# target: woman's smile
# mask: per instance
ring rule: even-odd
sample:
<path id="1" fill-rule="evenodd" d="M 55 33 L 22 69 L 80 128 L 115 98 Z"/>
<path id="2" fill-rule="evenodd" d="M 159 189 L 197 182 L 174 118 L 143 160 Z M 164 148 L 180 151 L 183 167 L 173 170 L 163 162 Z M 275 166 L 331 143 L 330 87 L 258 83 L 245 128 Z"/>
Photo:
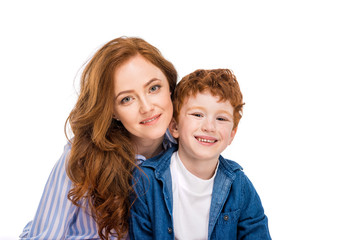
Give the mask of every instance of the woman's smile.
<path id="1" fill-rule="evenodd" d="M 145 141 L 159 139 L 163 137 L 172 118 L 173 109 L 168 80 L 161 70 L 150 62 L 140 55 L 136 55 L 123 64 L 115 71 L 114 80 L 114 94 L 115 98 L 114 107 L 114 117 L 119 120 L 130 133 L 133 139 L 141 140 L 142 145 Z"/>
<path id="2" fill-rule="evenodd" d="M 161 114 L 158 114 L 150 118 L 148 118 L 140 122 L 140 124 L 147 125 L 157 124 L 156 123 L 159 118 L 160 118 Z"/>

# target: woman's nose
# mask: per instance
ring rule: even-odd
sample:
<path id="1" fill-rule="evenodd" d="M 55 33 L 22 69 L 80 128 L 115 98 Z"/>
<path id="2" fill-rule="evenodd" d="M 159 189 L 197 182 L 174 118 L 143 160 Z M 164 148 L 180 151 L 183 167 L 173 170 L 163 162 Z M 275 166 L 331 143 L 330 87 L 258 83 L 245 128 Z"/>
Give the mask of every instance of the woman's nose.
<path id="1" fill-rule="evenodd" d="M 154 106 L 150 100 L 146 98 L 142 98 L 141 100 L 140 98 L 140 110 L 139 108 L 140 113 L 144 114 L 145 113 L 152 111 L 154 108 Z"/>

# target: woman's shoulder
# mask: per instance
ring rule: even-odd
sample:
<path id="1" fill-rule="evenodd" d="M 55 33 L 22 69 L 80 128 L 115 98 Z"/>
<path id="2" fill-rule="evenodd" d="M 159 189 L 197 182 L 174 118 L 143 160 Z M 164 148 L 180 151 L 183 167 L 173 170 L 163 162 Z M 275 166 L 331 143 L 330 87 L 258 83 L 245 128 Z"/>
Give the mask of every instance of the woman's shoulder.
<path id="1" fill-rule="evenodd" d="M 72 143 L 68 142 L 64 146 L 62 155 L 60 157 L 55 163 L 51 172 L 48 178 L 48 185 L 54 186 L 59 184 L 64 186 L 65 185 L 71 185 L 71 181 L 68 176 L 66 171 L 67 167 L 67 160 L 69 157 L 71 150 L 71 144 Z"/>
<path id="2" fill-rule="evenodd" d="M 71 142 L 68 141 L 63 148 L 63 152 L 61 156 L 55 164 L 54 168 L 62 166 L 61 167 L 64 169 L 66 169 L 66 166 L 67 160 L 71 151 Z"/>

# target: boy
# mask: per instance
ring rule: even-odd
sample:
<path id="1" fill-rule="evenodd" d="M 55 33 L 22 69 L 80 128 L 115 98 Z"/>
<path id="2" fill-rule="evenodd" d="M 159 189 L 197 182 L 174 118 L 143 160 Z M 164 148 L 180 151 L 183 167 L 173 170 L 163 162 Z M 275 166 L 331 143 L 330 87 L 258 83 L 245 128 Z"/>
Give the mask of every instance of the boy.
<path id="1" fill-rule="evenodd" d="M 184 77 L 179 83 L 174 93 L 174 119 L 170 124 L 169 129 L 173 136 L 178 139 L 178 150 L 173 147 L 160 156 L 146 161 L 141 165 L 141 170 L 135 170 L 135 188 L 137 197 L 132 207 L 130 225 L 130 237 L 134 239 L 262 239 L 271 239 L 268 228 L 267 221 L 260 199 L 251 183 L 237 163 L 223 158 L 220 154 L 232 141 L 235 135 L 238 123 L 241 117 L 243 102 L 241 91 L 235 77 L 229 69 L 216 69 L 214 70 L 198 70 Z"/>

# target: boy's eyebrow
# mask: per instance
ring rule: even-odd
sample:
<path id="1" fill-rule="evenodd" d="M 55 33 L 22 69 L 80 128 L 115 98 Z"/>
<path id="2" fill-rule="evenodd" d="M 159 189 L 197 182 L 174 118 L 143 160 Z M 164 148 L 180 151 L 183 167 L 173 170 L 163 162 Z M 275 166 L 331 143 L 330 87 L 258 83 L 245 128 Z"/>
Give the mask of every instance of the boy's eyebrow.
<path id="1" fill-rule="evenodd" d="M 206 110 L 205 107 L 199 106 L 193 106 L 189 108 L 188 107 L 187 111 L 197 110 L 201 110 L 205 111 Z M 219 113 L 223 113 L 229 115 L 229 116 L 233 116 L 233 113 L 231 113 L 225 110 L 220 110 Z"/>
<path id="2" fill-rule="evenodd" d="M 146 87 L 150 85 L 155 81 L 160 81 L 162 80 L 157 78 L 153 78 L 151 79 L 143 85 L 145 86 L 143 87 Z M 135 92 L 132 90 L 127 90 L 119 92 L 115 97 L 115 101 L 118 97 L 119 96 L 123 94 Z"/>
<path id="3" fill-rule="evenodd" d="M 193 107 L 189 107 L 187 110 L 187 111 L 198 110 L 205 110 L 205 108 L 201 106 L 191 106 Z"/>
<path id="4" fill-rule="evenodd" d="M 233 116 L 233 113 L 231 113 L 225 110 L 222 110 L 219 112 L 224 113 L 228 115 Z"/>

